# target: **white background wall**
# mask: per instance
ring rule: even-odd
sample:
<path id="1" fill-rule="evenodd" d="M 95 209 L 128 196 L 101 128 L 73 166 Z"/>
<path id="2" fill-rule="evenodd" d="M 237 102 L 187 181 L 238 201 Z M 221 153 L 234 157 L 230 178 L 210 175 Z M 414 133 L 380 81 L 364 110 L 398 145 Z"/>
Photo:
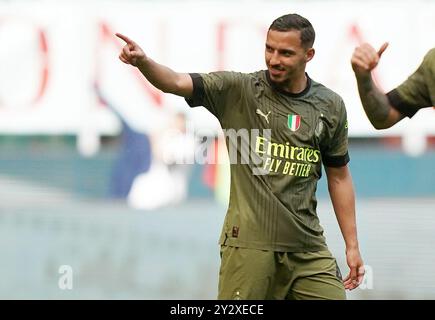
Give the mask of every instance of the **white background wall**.
<path id="1" fill-rule="evenodd" d="M 434 133 L 435 112 L 431 109 L 420 111 L 411 122 L 407 120 L 392 129 L 380 132 L 373 129 L 366 118 L 360 103 L 350 61 L 353 49 L 360 41 L 368 41 L 378 48 L 385 40 L 391 43 L 375 73 L 382 89 L 390 90 L 400 83 L 417 68 L 427 50 L 435 45 L 435 1 L 368 2 L 346 1 L 279 1 L 270 3 L 258 1 L 212 2 L 207 1 L 145 2 L 98 1 L 78 2 L 33 1 L 0 3 L 0 133 L 33 134 L 37 133 L 60 134 L 66 133 L 117 134 L 120 125 L 110 111 L 100 105 L 94 91 L 94 82 L 98 83 L 106 99 L 139 131 L 150 131 L 161 119 L 158 112 L 167 108 L 184 106 L 183 99 L 155 91 L 133 68 L 123 65 L 117 58 L 122 43 L 112 33 L 121 32 L 136 40 L 152 58 L 179 71 L 192 72 L 204 72 L 222 69 L 249 72 L 264 68 L 264 44 L 266 31 L 273 19 L 285 13 L 296 12 L 308 18 L 313 24 L 317 33 L 315 58 L 307 67 L 312 78 L 328 86 L 342 95 L 347 105 L 351 136 L 397 135 L 402 134 L 415 136 Z M 195 110 L 190 113 L 200 130 L 206 128 L 218 129 L 218 123 L 205 110 Z M 46 71 L 46 86 L 41 85 Z"/>

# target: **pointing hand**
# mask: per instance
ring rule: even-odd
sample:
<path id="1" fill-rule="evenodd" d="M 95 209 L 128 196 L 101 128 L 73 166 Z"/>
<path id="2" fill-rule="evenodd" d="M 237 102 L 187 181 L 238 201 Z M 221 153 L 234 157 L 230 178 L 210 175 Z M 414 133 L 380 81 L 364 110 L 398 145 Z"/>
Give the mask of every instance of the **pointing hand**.
<path id="1" fill-rule="evenodd" d="M 116 36 L 124 41 L 125 41 L 126 45 L 123 48 L 119 56 L 119 59 L 123 62 L 137 67 L 147 58 L 141 47 L 132 40 L 126 36 L 116 32 Z"/>

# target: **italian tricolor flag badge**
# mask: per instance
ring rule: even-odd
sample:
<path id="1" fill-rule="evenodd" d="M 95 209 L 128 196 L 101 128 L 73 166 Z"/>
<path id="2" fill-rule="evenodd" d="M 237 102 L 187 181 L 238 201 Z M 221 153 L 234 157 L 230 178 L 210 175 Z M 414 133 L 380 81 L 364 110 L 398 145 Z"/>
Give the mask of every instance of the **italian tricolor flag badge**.
<path id="1" fill-rule="evenodd" d="M 300 126 L 301 120 L 301 116 L 299 115 L 288 115 L 288 127 L 289 127 L 292 132 L 293 130 L 293 132 L 298 130 Z"/>

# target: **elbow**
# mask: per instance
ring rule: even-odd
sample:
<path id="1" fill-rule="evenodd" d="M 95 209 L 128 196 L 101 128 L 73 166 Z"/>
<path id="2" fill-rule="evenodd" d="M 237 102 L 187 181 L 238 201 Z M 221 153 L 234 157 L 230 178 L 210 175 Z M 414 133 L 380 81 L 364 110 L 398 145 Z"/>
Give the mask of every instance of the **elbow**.
<path id="1" fill-rule="evenodd" d="M 179 91 L 178 86 L 175 84 L 171 85 L 163 86 L 159 89 L 164 93 L 167 94 L 174 94 L 178 95 Z"/>
<path id="2" fill-rule="evenodd" d="M 177 80 L 168 83 L 160 88 L 161 91 L 167 94 L 169 93 L 170 94 L 180 95 L 180 93 L 182 90 L 182 85 L 181 81 L 177 79 Z"/>
<path id="3" fill-rule="evenodd" d="M 173 76 L 175 77 L 169 77 L 160 83 L 159 89 L 163 92 L 167 94 L 178 94 L 182 88 L 182 84 L 181 79 L 177 76 Z"/>
<path id="4" fill-rule="evenodd" d="M 369 118 L 369 120 L 374 128 L 377 130 L 382 130 L 390 128 L 393 124 L 386 119 L 381 120 L 377 119 Z"/>
<path id="5" fill-rule="evenodd" d="M 340 178 L 341 177 L 333 176 L 328 176 L 327 184 L 328 190 L 329 193 L 333 192 L 337 187 L 339 187 L 342 181 Z"/>
<path id="6" fill-rule="evenodd" d="M 171 89 L 166 87 L 163 87 L 159 89 L 161 90 L 161 91 L 166 94 L 169 93 L 173 93 Z"/>
<path id="7" fill-rule="evenodd" d="M 383 130 L 391 127 L 391 125 L 387 125 L 389 124 L 382 122 L 384 123 L 376 122 L 371 122 L 373 126 L 376 130 Z"/>
<path id="8" fill-rule="evenodd" d="M 336 179 L 328 181 L 327 185 L 328 189 L 329 192 L 333 191 L 340 183 L 340 181 Z"/>

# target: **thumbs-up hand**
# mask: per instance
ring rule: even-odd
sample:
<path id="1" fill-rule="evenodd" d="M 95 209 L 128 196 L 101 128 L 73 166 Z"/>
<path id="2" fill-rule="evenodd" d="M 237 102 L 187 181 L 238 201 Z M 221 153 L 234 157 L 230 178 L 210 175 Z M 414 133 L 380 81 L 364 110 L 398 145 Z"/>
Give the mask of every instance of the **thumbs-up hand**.
<path id="1" fill-rule="evenodd" d="M 381 56 L 388 46 L 388 42 L 385 42 L 377 52 L 369 43 L 365 43 L 360 46 L 356 47 L 352 56 L 351 61 L 352 67 L 356 75 L 362 75 L 370 73 L 378 64 Z"/>

